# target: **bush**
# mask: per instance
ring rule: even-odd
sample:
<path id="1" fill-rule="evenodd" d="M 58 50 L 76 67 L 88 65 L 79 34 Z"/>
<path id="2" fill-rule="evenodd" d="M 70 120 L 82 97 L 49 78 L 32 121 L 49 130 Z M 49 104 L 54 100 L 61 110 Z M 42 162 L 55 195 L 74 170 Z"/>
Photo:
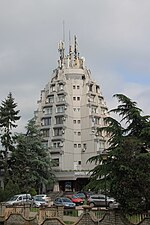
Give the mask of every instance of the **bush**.
<path id="1" fill-rule="evenodd" d="M 3 192 L 3 194 L 4 200 L 3 198 L 4 201 L 8 199 L 16 194 L 19 194 L 20 192 L 19 186 L 15 183 L 12 182 L 12 180 L 9 180 L 7 183 Z"/>
<path id="2" fill-rule="evenodd" d="M 33 196 L 37 195 L 37 191 L 33 188 L 30 188 L 29 193 L 29 195 L 30 193 L 32 197 Z"/>

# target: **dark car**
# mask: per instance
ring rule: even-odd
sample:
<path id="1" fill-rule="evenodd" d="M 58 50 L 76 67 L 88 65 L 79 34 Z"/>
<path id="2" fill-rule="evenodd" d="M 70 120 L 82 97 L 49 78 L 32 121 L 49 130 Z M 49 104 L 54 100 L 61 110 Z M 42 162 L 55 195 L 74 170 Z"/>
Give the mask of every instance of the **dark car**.
<path id="1" fill-rule="evenodd" d="M 65 197 L 59 197 L 55 199 L 53 203 L 54 206 L 64 206 L 64 208 L 75 208 L 76 204 L 72 202 L 69 198 Z"/>
<path id="2" fill-rule="evenodd" d="M 98 195 L 92 195 L 88 198 L 87 203 L 89 205 L 92 207 L 97 206 L 101 207 L 105 207 L 109 206 L 113 204 L 117 204 L 114 198 L 106 196 L 101 194 L 96 194 Z"/>

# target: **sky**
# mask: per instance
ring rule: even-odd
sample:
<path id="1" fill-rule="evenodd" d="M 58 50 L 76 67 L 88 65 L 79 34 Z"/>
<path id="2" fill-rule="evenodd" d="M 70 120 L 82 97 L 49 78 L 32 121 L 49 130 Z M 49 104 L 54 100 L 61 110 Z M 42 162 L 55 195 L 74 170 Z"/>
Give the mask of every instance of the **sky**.
<path id="1" fill-rule="evenodd" d="M 66 48 L 68 48 L 69 31 L 73 40 L 73 35 L 77 35 L 80 56 L 85 57 L 86 67 L 91 70 L 92 77 L 100 86 L 107 105 L 110 110 L 117 105 L 117 102 L 112 96 L 117 93 L 121 93 L 126 95 L 138 103 L 137 106 L 141 108 L 145 115 L 150 113 L 150 12 L 150 0 L 56 0 L 0 0 L 0 101 L 1 103 L 11 91 L 17 105 L 17 109 L 19 109 L 21 118 L 18 124 L 17 132 L 23 132 L 25 127 L 30 119 L 33 118 L 34 112 L 37 108 L 37 101 L 40 97 L 40 92 L 50 80 L 52 72 L 57 66 L 57 62 L 59 57 L 58 50 L 58 42 L 64 38 L 66 43 Z"/>

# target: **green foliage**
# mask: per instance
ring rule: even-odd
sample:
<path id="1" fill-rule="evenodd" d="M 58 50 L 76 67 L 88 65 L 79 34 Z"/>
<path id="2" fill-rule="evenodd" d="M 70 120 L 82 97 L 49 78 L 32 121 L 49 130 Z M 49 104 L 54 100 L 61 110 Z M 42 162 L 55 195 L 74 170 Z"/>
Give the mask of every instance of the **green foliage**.
<path id="1" fill-rule="evenodd" d="M 29 193 L 32 197 L 33 196 L 37 195 L 37 190 L 36 192 L 35 188 L 31 188 L 29 189 Z"/>
<path id="2" fill-rule="evenodd" d="M 0 153 L 0 157 L 1 167 L 0 169 L 4 169 L 4 184 L 6 184 L 9 179 L 10 174 L 9 171 L 11 170 L 11 166 L 9 160 L 9 156 L 11 152 L 12 152 L 14 148 L 15 138 L 12 132 L 13 128 L 17 128 L 16 121 L 20 119 L 20 116 L 18 116 L 19 110 L 16 110 L 17 104 L 15 103 L 11 93 L 9 93 L 7 97 L 2 103 L 0 107 L 0 123 L 1 133 L 0 135 L 1 139 L 1 143 L 3 148 Z"/>
<path id="3" fill-rule="evenodd" d="M 18 116 L 19 110 L 16 110 L 17 104 L 15 103 L 11 93 L 9 93 L 6 99 L 2 103 L 0 107 L 0 124 L 1 134 L 0 134 L 2 149 L 0 152 L 0 169 L 4 176 L 4 193 L 1 194 L 3 200 L 3 194 L 7 197 L 14 194 L 14 189 L 16 184 L 18 184 L 20 192 L 25 193 L 30 192 L 34 193 L 42 191 L 43 186 L 46 186 L 54 182 L 55 178 L 51 169 L 52 163 L 49 155 L 49 151 L 43 145 L 43 140 L 37 127 L 36 127 L 34 119 L 30 120 L 26 127 L 26 134 L 14 134 L 14 130 L 17 126 L 15 122 L 21 118 Z M 10 182 L 11 179 L 11 185 L 8 185 Z M 19 189 L 16 187 L 16 191 Z"/>
<path id="4" fill-rule="evenodd" d="M 6 201 L 5 200 L 5 195 L 4 191 L 0 186 L 0 202 Z"/>
<path id="5" fill-rule="evenodd" d="M 0 189 L 0 202 L 8 200 L 9 198 L 16 194 L 19 194 L 20 193 L 19 186 L 15 183 L 12 182 L 12 180 L 9 180 L 6 185 L 4 190 Z"/>
<path id="6" fill-rule="evenodd" d="M 92 172 L 90 184 L 89 185 L 91 189 L 104 191 L 105 180 L 106 181 L 107 191 L 113 197 L 120 203 L 121 207 L 124 211 L 132 213 L 137 212 L 141 212 L 150 209 L 150 155 L 148 150 L 150 147 L 150 116 L 141 116 L 142 110 L 138 108 L 136 103 L 129 98 L 121 94 L 114 95 L 121 104 L 115 109 L 111 110 L 111 112 L 116 113 L 121 117 L 121 121 L 119 122 L 112 118 L 108 116 L 105 120 L 108 125 L 99 129 L 100 132 L 105 131 L 109 134 L 110 137 L 109 142 L 110 146 L 107 150 L 107 159 L 103 160 L 102 155 L 92 157 L 88 160 L 91 162 L 95 162 L 96 166 L 91 172 Z M 123 121 L 125 123 L 125 127 L 121 126 Z"/>
<path id="7" fill-rule="evenodd" d="M 45 185 L 46 186 L 49 182 L 54 180 L 54 176 L 51 167 L 52 163 L 47 149 L 43 146 L 42 138 L 38 129 L 35 124 L 35 122 L 33 118 L 32 120 L 30 120 L 26 128 L 27 131 L 26 134 L 18 134 L 17 137 L 17 144 L 15 149 L 12 153 L 11 162 L 13 164 L 12 171 L 12 179 L 17 181 L 16 182 L 20 185 L 19 186 L 22 192 L 28 192 L 32 189 L 30 188 L 35 188 L 36 191 L 39 192 L 41 191 L 43 185 Z"/>

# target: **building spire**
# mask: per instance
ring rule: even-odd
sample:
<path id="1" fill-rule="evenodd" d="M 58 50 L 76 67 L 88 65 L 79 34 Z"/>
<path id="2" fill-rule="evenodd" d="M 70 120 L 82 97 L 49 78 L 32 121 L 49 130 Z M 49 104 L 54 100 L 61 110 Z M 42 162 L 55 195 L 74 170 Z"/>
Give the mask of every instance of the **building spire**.
<path id="1" fill-rule="evenodd" d="M 69 51 L 67 55 L 65 55 L 65 45 L 64 40 L 59 42 L 58 49 L 60 57 L 58 61 L 58 66 L 60 69 L 65 68 L 74 68 L 72 67 L 79 68 L 83 68 L 84 66 L 84 59 L 81 57 L 80 59 L 78 48 L 77 36 L 75 34 L 74 37 L 74 42 L 72 46 L 71 42 L 71 38 L 70 31 L 69 29 L 69 47 L 68 51 Z"/>
<path id="2" fill-rule="evenodd" d="M 63 41 L 65 44 L 65 21 L 63 19 Z"/>
<path id="3" fill-rule="evenodd" d="M 74 39 L 74 57 L 76 61 L 77 58 L 77 38 L 75 34 Z"/>
<path id="4" fill-rule="evenodd" d="M 79 55 L 77 45 L 77 38 L 75 34 L 74 39 L 74 55 L 75 65 L 79 64 L 78 63 Z"/>
<path id="5" fill-rule="evenodd" d="M 71 40 L 70 29 L 69 32 L 69 57 L 70 61 L 72 57 L 72 49 Z"/>
<path id="6" fill-rule="evenodd" d="M 62 41 L 60 41 L 58 48 L 58 50 L 60 54 L 60 62 L 59 60 L 60 64 L 59 62 L 60 65 L 59 65 L 61 69 L 63 64 L 64 58 L 64 50 L 65 52 L 64 42 Z"/>

